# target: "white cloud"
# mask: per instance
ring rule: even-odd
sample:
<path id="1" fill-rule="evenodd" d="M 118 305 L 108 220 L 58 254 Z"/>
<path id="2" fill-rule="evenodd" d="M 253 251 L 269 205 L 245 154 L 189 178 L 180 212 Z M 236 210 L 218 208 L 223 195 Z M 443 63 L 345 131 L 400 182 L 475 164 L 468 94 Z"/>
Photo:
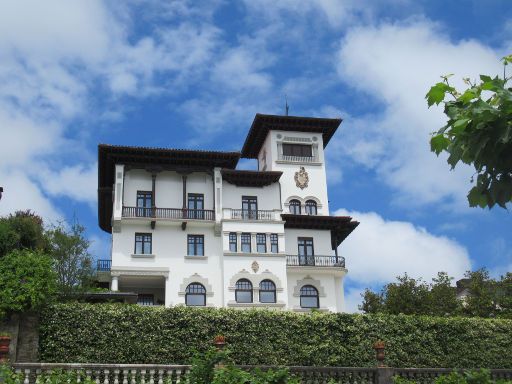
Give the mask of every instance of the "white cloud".
<path id="1" fill-rule="evenodd" d="M 63 196 L 93 205 L 96 199 L 96 168 L 87 161 L 92 157 L 85 144 L 73 137 L 88 137 L 75 129 L 101 116 L 121 117 L 123 108 L 122 96 L 142 97 L 159 92 L 173 92 L 180 87 L 186 87 L 188 81 L 208 69 L 218 43 L 220 31 L 202 17 L 199 8 L 191 7 L 186 14 L 196 17 L 197 21 L 181 19 L 185 4 L 174 8 L 148 2 L 142 13 L 133 5 L 108 3 L 98 0 L 71 2 L 63 0 L 50 0 L 43 3 L 32 0 L 0 3 L 0 135 L 0 183 L 9 193 L 6 202 L 2 201 L 2 214 L 14 209 L 31 208 L 48 219 L 62 219 L 61 215 L 51 201 L 51 197 Z M 152 13 L 153 8 L 156 12 L 150 17 L 173 18 L 173 23 L 160 24 L 138 38 L 132 35 L 133 19 Z M 90 108 L 99 104 L 95 96 L 105 90 L 105 99 L 98 110 L 91 112 Z M 205 16 L 213 12 L 209 4 L 205 9 Z M 164 83 L 158 77 L 164 71 L 167 75 Z M 24 193 L 11 194 L 22 189 Z M 72 148 L 74 156 L 68 156 Z M 64 156 L 67 163 L 62 167 Z"/>
<path id="2" fill-rule="evenodd" d="M 479 73 L 496 73 L 500 72 L 499 56 L 496 52 L 476 41 L 468 40 L 453 42 L 441 32 L 435 24 L 427 21 L 417 21 L 404 24 L 384 24 L 377 26 L 352 28 L 343 40 L 339 53 L 338 72 L 344 82 L 359 92 L 359 97 L 372 100 L 380 105 L 371 106 L 373 110 L 384 108 L 381 114 L 373 112 L 365 116 L 345 120 L 343 138 L 335 139 L 332 146 L 337 147 L 344 157 L 377 171 L 378 176 L 398 192 L 397 200 L 407 201 L 409 205 L 425 204 L 446 201 L 462 206 L 466 205 L 465 199 L 472 171 L 468 166 L 458 165 L 455 171 L 451 173 L 443 155 L 438 158 L 429 150 L 429 134 L 444 125 L 445 120 L 440 107 L 428 109 L 424 97 L 430 86 L 439 81 L 442 74 L 455 73 L 454 84 L 461 86 L 461 77 L 476 78 Z"/>
<path id="3" fill-rule="evenodd" d="M 81 165 L 61 168 L 57 171 L 42 170 L 41 174 L 41 178 L 47 181 L 44 186 L 49 194 L 53 196 L 66 196 L 77 201 L 89 203 L 95 208 L 95 204 L 97 200 L 97 191 L 94 187 L 97 183 L 97 163 L 93 163 L 88 167 Z"/>
<path id="4" fill-rule="evenodd" d="M 340 209 L 334 213 L 341 216 L 350 216 L 361 223 L 340 246 L 339 251 L 346 259 L 346 264 L 349 271 L 347 277 L 350 287 L 347 291 L 347 295 L 352 301 L 347 304 L 347 308 L 362 301 L 358 297 L 365 287 L 376 287 L 395 280 L 396 276 L 406 273 L 413 278 L 422 278 L 429 281 L 440 271 L 446 272 L 457 279 L 461 278 L 467 270 L 471 270 L 471 262 L 466 248 L 454 240 L 446 237 L 433 235 L 423 228 L 416 226 L 410 222 L 386 220 L 375 212 L 359 212 Z"/>
<path id="5" fill-rule="evenodd" d="M 57 223 L 63 220 L 62 212 L 53 205 L 38 187 L 36 183 L 21 172 L 17 171 L 10 172 L 4 171 L 0 169 L 0 184 L 4 189 L 0 203 L 0 216 L 11 214 L 18 210 L 31 210 L 45 219 L 45 224 Z"/>

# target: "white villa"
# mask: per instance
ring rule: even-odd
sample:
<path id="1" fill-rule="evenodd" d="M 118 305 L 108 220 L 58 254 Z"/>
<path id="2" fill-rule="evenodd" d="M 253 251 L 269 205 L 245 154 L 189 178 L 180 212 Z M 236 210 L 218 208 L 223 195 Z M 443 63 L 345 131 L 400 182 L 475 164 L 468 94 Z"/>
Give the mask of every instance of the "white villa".
<path id="1" fill-rule="evenodd" d="M 340 119 L 265 115 L 256 114 L 241 152 L 226 152 L 99 145 L 99 202 L 98 211 L 100 228 L 112 234 L 111 260 L 98 260 L 98 270 L 113 291 L 137 293 L 138 304 L 174 306 L 178 305 L 247 308 L 261 307 L 302 312 L 315 308 L 321 311 L 342 312 L 344 304 L 343 280 L 347 272 L 344 259 L 336 249 L 358 224 L 349 217 L 329 216 L 324 150 L 340 124 Z M 258 171 L 236 170 L 240 158 L 258 159 Z"/>

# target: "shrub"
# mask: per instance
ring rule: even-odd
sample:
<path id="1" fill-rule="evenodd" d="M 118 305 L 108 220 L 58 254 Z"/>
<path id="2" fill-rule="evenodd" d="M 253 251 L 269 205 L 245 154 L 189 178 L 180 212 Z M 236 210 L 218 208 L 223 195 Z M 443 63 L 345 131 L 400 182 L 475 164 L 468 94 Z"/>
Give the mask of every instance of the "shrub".
<path id="1" fill-rule="evenodd" d="M 457 318 L 397 315 L 311 314 L 257 310 L 240 311 L 228 309 L 177 307 L 171 308 L 116 304 L 87 304 L 72 303 L 54 305 L 42 312 L 40 330 L 40 356 L 44 362 L 136 363 L 189 364 L 195 351 L 205 353 L 216 335 L 224 334 L 236 364 L 263 365 L 294 365 L 370 367 L 376 364 L 373 343 L 380 338 L 386 342 L 386 365 L 398 367 L 512 368 L 512 360 L 509 353 L 512 342 L 512 321 L 504 319 Z"/>
<path id="2" fill-rule="evenodd" d="M 24 250 L 15 250 L 0 259 L 0 318 L 12 312 L 20 312 L 30 310 L 38 310 L 50 300 L 56 294 L 56 287 L 55 274 L 52 268 L 52 262 L 50 258 L 36 251 Z"/>

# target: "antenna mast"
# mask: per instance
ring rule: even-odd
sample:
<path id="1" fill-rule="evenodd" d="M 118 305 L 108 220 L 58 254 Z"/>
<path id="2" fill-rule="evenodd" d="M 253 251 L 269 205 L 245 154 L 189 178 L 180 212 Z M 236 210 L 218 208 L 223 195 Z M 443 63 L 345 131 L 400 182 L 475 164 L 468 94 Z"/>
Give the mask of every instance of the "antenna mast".
<path id="1" fill-rule="evenodd" d="M 285 115 L 288 116 L 289 112 L 289 106 L 287 100 L 287 95 L 285 95 Z"/>

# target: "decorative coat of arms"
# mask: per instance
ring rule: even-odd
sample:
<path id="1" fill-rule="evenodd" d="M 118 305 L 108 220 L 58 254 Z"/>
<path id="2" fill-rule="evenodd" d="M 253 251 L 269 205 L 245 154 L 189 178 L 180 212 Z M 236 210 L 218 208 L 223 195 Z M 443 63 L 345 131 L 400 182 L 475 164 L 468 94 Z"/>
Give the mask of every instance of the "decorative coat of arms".
<path id="1" fill-rule="evenodd" d="M 252 265 L 251 266 L 252 269 L 254 273 L 257 273 L 259 269 L 259 265 L 257 261 L 253 261 Z"/>
<path id="2" fill-rule="evenodd" d="M 294 177 L 296 184 L 296 186 L 302 189 L 306 188 L 308 187 L 309 177 L 304 167 L 300 167 L 299 171 L 295 173 L 295 177 Z"/>

